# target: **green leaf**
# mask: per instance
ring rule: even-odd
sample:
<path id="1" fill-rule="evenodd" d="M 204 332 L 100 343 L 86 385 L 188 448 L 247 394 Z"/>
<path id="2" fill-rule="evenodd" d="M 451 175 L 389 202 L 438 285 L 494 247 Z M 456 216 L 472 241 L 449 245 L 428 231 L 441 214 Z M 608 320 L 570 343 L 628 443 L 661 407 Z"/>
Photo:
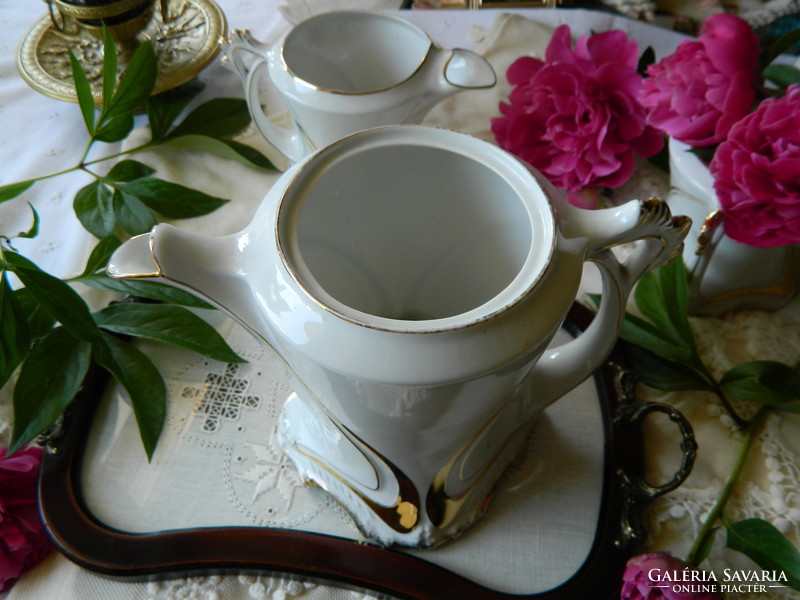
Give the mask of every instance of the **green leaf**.
<path id="1" fill-rule="evenodd" d="M 677 344 L 670 338 L 665 337 L 655 325 L 627 311 L 624 316 L 619 336 L 623 340 L 647 350 L 653 354 L 669 361 L 681 364 L 693 371 L 703 372 L 702 364 L 693 349 L 683 344 Z M 598 294 L 589 294 L 592 300 L 598 307 L 602 300 L 602 296 Z"/>
<path id="2" fill-rule="evenodd" d="M 679 363 L 696 370 L 698 366 L 696 356 L 687 346 L 675 344 L 672 338 L 666 338 L 659 329 L 649 322 L 626 312 L 620 332 L 620 337 L 670 361 Z"/>
<path id="3" fill-rule="evenodd" d="M 227 202 L 227 201 L 181 185 L 155 178 L 147 177 L 124 183 L 118 184 L 121 190 L 136 197 L 149 207 L 165 217 L 172 218 L 189 218 L 204 215 L 212 212 Z"/>
<path id="4" fill-rule="evenodd" d="M 11 199 L 15 198 L 20 195 L 32 186 L 37 180 L 33 178 L 32 180 L 28 180 L 4 185 L 0 187 L 0 202 L 4 202 Z"/>
<path id="5" fill-rule="evenodd" d="M 659 269 L 659 281 L 670 319 L 681 338 L 688 345 L 694 347 L 694 337 L 688 319 L 688 274 L 682 257 L 675 258 Z"/>
<path id="6" fill-rule="evenodd" d="M 193 99 L 206 87 L 199 79 L 194 79 L 189 82 L 178 87 L 150 97 L 147 102 L 147 112 L 153 140 L 160 141 L 166 136 L 175 119 L 180 115 L 189 103 Z"/>
<path id="7" fill-rule="evenodd" d="M 648 46 L 644 51 L 640 57 L 637 67 L 637 72 L 642 76 L 645 76 L 647 67 L 656 62 L 656 55 L 654 50 L 652 46 Z"/>
<path id="8" fill-rule="evenodd" d="M 134 122 L 134 112 L 126 113 L 115 111 L 115 113 L 103 120 L 100 126 L 93 136 L 94 139 L 102 142 L 111 143 L 120 141 L 127 137 L 133 128 Z"/>
<path id="9" fill-rule="evenodd" d="M 142 178 L 147 177 L 155 173 L 155 170 L 147 165 L 132 159 L 127 159 L 120 162 L 113 166 L 106 177 L 110 180 L 116 182 L 127 182 Z"/>
<path id="10" fill-rule="evenodd" d="M 634 298 L 637 307 L 645 319 L 652 323 L 661 336 L 667 338 L 674 344 L 682 344 L 682 339 L 676 333 L 665 308 L 657 270 L 642 275 L 634 291 Z"/>
<path id="11" fill-rule="evenodd" d="M 27 319 L 23 308 L 12 290 L 5 272 L 0 269 L 0 388 L 2 388 L 28 353 L 31 345 L 31 337 Z"/>
<path id="12" fill-rule="evenodd" d="M 761 360 L 741 364 L 726 372 L 720 383 L 722 390 L 726 393 L 742 399 L 767 405 L 778 405 L 800 400 L 800 373 L 787 365 L 779 362 Z"/>
<path id="13" fill-rule="evenodd" d="M 22 288 L 15 290 L 14 294 L 21 307 L 23 312 L 27 319 L 31 340 L 35 341 L 45 336 L 55 325 L 55 321 L 52 317 L 36 299 L 27 288 Z"/>
<path id="14" fill-rule="evenodd" d="M 727 547 L 744 554 L 752 560 L 763 569 L 784 574 L 787 580 L 786 584 L 795 590 L 800 590 L 800 554 L 787 538 L 782 535 L 773 525 L 761 519 L 751 518 L 727 525 Z"/>
<path id="15" fill-rule="evenodd" d="M 708 556 L 713 547 L 719 527 L 711 527 L 705 534 L 699 545 L 698 551 L 696 555 L 696 560 L 695 564 L 698 565 L 702 563 Z"/>
<path id="16" fill-rule="evenodd" d="M 237 161 L 247 166 L 268 170 L 274 170 L 274 165 L 263 154 L 251 147 L 231 140 L 218 139 L 204 135 L 192 134 L 171 137 L 164 141 L 164 145 L 194 151 L 200 151 L 216 155 L 223 158 Z"/>
<path id="17" fill-rule="evenodd" d="M 641 382 L 654 388 L 669 391 L 709 390 L 713 389 L 709 382 L 698 372 L 682 364 L 664 359 L 640 347 L 631 345 L 623 342 L 624 355 L 628 364 L 637 374 Z"/>
<path id="18" fill-rule="evenodd" d="M 677 259 L 641 278 L 635 290 L 635 302 L 643 316 L 657 327 L 662 334 L 675 344 L 691 350 L 694 346 L 694 339 L 688 321 L 688 290 L 686 270 L 681 259 Z"/>
<path id="19" fill-rule="evenodd" d="M 64 328 L 55 328 L 35 346 L 24 362 L 14 389 L 13 405 L 14 409 L 14 421 L 12 438 L 9 453 L 17 450 L 47 429 L 62 413 L 78 392 L 91 363 L 91 345 L 74 337 Z"/>
<path id="20" fill-rule="evenodd" d="M 760 58 L 761 64 L 765 67 L 770 64 L 779 56 L 788 50 L 792 46 L 800 41 L 800 28 L 795 28 L 780 37 L 764 49 Z"/>
<path id="21" fill-rule="evenodd" d="M 647 162 L 651 164 L 663 172 L 668 173 L 670 169 L 669 164 L 669 144 L 665 141 L 661 150 L 655 154 L 647 157 Z"/>
<path id="22" fill-rule="evenodd" d="M 781 87 L 786 88 L 790 85 L 797 83 L 800 83 L 800 70 L 790 65 L 782 65 L 771 65 L 764 69 L 763 74 L 766 78 Z"/>
<path id="23" fill-rule="evenodd" d="M 89 276 L 97 272 L 106 267 L 110 258 L 113 253 L 121 244 L 120 240 L 115 236 L 111 235 L 101 239 L 99 243 L 95 246 L 90 255 L 81 277 Z"/>
<path id="24" fill-rule="evenodd" d="M 149 358 L 134 346 L 123 341 L 105 332 L 103 343 L 95 344 L 93 348 L 95 361 L 112 374 L 128 394 L 137 422 L 142 442 L 149 460 L 151 460 L 164 424 L 166 412 L 166 387 L 158 370 Z"/>
<path id="25" fill-rule="evenodd" d="M 256 149 L 249 146 L 233 140 L 221 140 L 232 150 L 236 152 L 241 158 L 235 158 L 245 164 L 251 165 L 264 170 L 276 170 L 276 168 L 268 158 Z"/>
<path id="26" fill-rule="evenodd" d="M 147 206 L 136 197 L 120 190 L 115 190 L 113 201 L 113 206 L 116 220 L 120 227 L 131 236 L 137 235 L 149 232 L 156 224 L 156 218 Z"/>
<path id="27" fill-rule="evenodd" d="M 78 281 L 96 289 L 122 293 L 131 296 L 150 299 L 163 302 L 196 308 L 209 309 L 215 309 L 212 305 L 187 292 L 159 282 L 128 279 L 115 279 L 105 275 L 96 275 L 91 277 L 81 277 Z"/>
<path id="28" fill-rule="evenodd" d="M 704 146 L 692 147 L 688 152 L 695 155 L 700 161 L 707 165 L 711 162 L 718 146 L 719 145 L 713 145 L 709 146 Z"/>
<path id="29" fill-rule="evenodd" d="M 6 257 L 9 267 L 53 319 L 59 322 L 75 337 L 82 340 L 92 342 L 96 341 L 101 337 L 101 333 L 94 321 L 88 307 L 82 298 L 64 281 L 41 270 L 33 263 L 26 258 L 16 253 L 6 253 Z"/>
<path id="30" fill-rule="evenodd" d="M 128 193 L 117 187 L 114 192 L 112 203 L 116 222 L 125 232 L 132 236 L 148 232 L 156 225 L 156 219 L 148 207 L 133 195 Z M 133 160 L 124 160 L 113 167 L 106 177 L 118 183 L 125 183 L 149 177 L 155 170 L 140 162 Z"/>
<path id="31" fill-rule="evenodd" d="M 113 191 L 105 184 L 99 181 L 95 181 L 77 191 L 73 204 L 74 212 L 85 229 L 97 238 L 104 238 L 113 233 L 116 222 L 113 204 Z"/>
<path id="32" fill-rule="evenodd" d="M 800 414 L 800 400 L 796 400 L 792 401 L 786 402 L 776 405 L 772 408 L 781 412 L 796 414 Z"/>
<path id="33" fill-rule="evenodd" d="M 110 32 L 104 25 L 103 32 L 103 112 L 107 112 L 112 100 L 117 81 L 118 55 L 116 47 Z"/>
<path id="34" fill-rule="evenodd" d="M 170 134 L 169 138 L 187 135 L 203 135 L 215 138 L 225 138 L 232 137 L 244 130 L 252 121 L 246 101 L 242 99 L 224 98 L 215 98 L 204 103 L 193 110 Z"/>
<path id="35" fill-rule="evenodd" d="M 29 203 L 28 203 L 33 215 L 33 221 L 32 225 L 28 230 L 23 232 L 19 232 L 16 237 L 21 238 L 31 239 L 36 237 L 39 232 L 39 228 L 40 220 L 39 215 L 35 208 Z"/>
<path id="36" fill-rule="evenodd" d="M 137 107 L 144 104 L 151 93 L 157 76 L 157 58 L 152 47 L 152 42 L 148 40 L 138 46 L 128 64 L 110 101 L 104 103 L 104 107 L 97 127 L 94 133 L 94 139 L 106 142 L 115 142 L 124 139 L 133 127 L 133 115 Z"/>
<path id="37" fill-rule="evenodd" d="M 158 71 L 158 61 L 151 41 L 147 40 L 138 46 L 127 65 L 113 96 L 110 106 L 107 111 L 107 116 L 118 111 L 125 113 L 131 112 L 145 103 L 150 96 L 155 83 Z"/>
<path id="38" fill-rule="evenodd" d="M 200 317 L 182 307 L 158 304 L 123 303 L 110 306 L 94 315 L 96 321 L 101 328 L 120 334 L 155 339 L 178 345 L 218 361 L 227 362 L 246 362 L 235 353 L 216 330 Z"/>
<path id="39" fill-rule="evenodd" d="M 70 48 L 69 53 L 71 65 L 73 80 L 79 105 L 87 131 L 91 133 L 94 131 L 95 117 L 95 103 L 91 88 L 88 79 L 79 62 Z"/>

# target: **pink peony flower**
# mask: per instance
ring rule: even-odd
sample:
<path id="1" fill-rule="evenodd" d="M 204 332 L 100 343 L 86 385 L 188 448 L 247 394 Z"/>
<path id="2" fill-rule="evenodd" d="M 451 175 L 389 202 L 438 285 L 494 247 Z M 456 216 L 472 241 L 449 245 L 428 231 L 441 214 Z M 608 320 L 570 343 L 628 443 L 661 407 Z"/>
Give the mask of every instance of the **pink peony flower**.
<path id="1" fill-rule="evenodd" d="M 637 100 L 643 80 L 637 73 L 638 45 L 621 31 L 610 31 L 582 37 L 572 50 L 569 27 L 564 25 L 556 30 L 546 50 L 545 61 L 530 57 L 523 57 L 515 61 L 507 71 L 508 82 L 515 86 L 507 103 L 501 103 L 499 109 L 503 116 L 492 120 L 492 130 L 499 145 L 533 166 L 557 187 L 570 191 L 569 200 L 579 205 L 580 191 L 588 187 L 618 187 L 630 177 L 634 164 L 634 153 L 650 157 L 663 147 L 663 135 L 645 124 L 645 111 Z"/>
<path id="2" fill-rule="evenodd" d="M 41 562 L 51 549 L 51 545 L 46 535 L 38 513 L 36 501 L 36 491 L 39 465 L 42 451 L 37 447 L 27 447 L 6 458 L 7 449 L 0 450 L 0 593 L 9 589 L 24 572 Z"/>
<path id="3" fill-rule="evenodd" d="M 623 574 L 623 585 L 620 598 L 626 600 L 721 600 L 717 592 L 705 591 L 706 588 L 715 589 L 714 580 L 704 584 L 704 580 L 708 580 L 703 573 L 667 552 L 655 552 L 636 556 L 630 559 Z M 687 578 L 687 568 L 695 577 L 688 577 L 689 581 L 683 582 L 675 581 L 679 578 Z"/>
<path id="4" fill-rule="evenodd" d="M 704 23 L 697 41 L 683 41 L 673 54 L 648 67 L 640 100 L 648 110 L 647 123 L 692 146 L 706 146 L 718 144 L 726 138 L 731 127 L 752 109 L 758 72 L 759 42 L 748 23 L 735 15 L 725 13 L 710 16 Z"/>
<path id="5" fill-rule="evenodd" d="M 751 246 L 766 247 L 800 243 L 800 83 L 788 88 L 786 95 L 778 99 L 768 99 L 762 102 L 754 112 L 744 118 L 732 128 L 727 140 L 719 146 L 710 165 L 710 170 L 715 179 L 714 186 L 724 216 L 725 233 L 734 240 Z"/>

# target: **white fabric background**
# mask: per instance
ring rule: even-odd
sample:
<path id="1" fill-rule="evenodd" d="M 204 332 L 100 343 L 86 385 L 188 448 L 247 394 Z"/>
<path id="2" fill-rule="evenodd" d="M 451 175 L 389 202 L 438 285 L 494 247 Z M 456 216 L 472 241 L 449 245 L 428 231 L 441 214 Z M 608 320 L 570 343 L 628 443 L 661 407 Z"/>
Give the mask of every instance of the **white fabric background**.
<path id="1" fill-rule="evenodd" d="M 545 25 L 509 18 L 496 11 L 439 14 L 422 10 L 408 15 L 444 45 L 476 46 L 491 60 L 501 78 L 497 89 L 457 96 L 438 105 L 425 122 L 459 129 L 490 140 L 489 119 L 497 114 L 497 102 L 509 92 L 502 75 L 512 60 L 522 54 L 541 55 L 553 25 L 569 22 L 575 36 L 619 26 L 662 54 L 669 51 L 680 39 L 672 33 L 612 15 L 540 10 L 522 14 Z M 0 129 L 0 185 L 72 166 L 87 141 L 77 105 L 52 100 L 31 90 L 16 72 L 17 42 L 31 25 L 47 13 L 42 3 L 0 1 Z M 20 582 L 8 596 L 16 600 L 51 598 L 100 599 L 140 598 L 209 600 L 219 598 L 287 599 L 295 597 L 324 600 L 361 598 L 362 594 L 329 587 L 264 577 L 207 577 L 143 584 L 114 583 L 79 568 L 55 553 Z M 683 487 L 658 501 L 649 514 L 650 546 L 684 555 L 727 475 L 738 446 L 737 434 L 709 394 L 658 394 L 642 390 L 651 397 L 674 403 L 689 417 L 696 430 L 701 452 L 694 473 Z M 771 417 L 745 473 L 748 479 L 739 489 L 731 505 L 729 519 L 760 516 L 774 523 L 797 543 L 800 532 L 800 490 L 798 416 Z M 86 176 L 74 174 L 39 183 L 18 200 L 0 205 L 0 234 L 10 235 L 30 227 L 29 201 L 42 214 L 42 231 L 37 239 L 17 242 L 17 247 L 43 268 L 61 277 L 78 274 L 94 242 L 75 220 L 71 206 L 75 192 L 89 181 Z M 193 153 L 155 152 L 137 157 L 158 168 L 158 176 L 191 185 L 212 194 L 232 198 L 231 205 L 207 217 L 177 223 L 184 228 L 220 235 L 242 229 L 275 176 Z M 792 363 L 800 357 L 800 302 L 775 313 L 746 312 L 715 319 L 694 319 L 705 355 L 717 371 L 756 357 L 777 359 Z M 264 42 L 275 38 L 291 21 L 323 6 L 353 5 L 349 2 L 296 2 L 287 7 L 277 0 L 219 0 L 232 28 L 246 28 Z M 654 482 L 668 478 L 676 466 L 674 427 L 653 418 L 647 429 L 649 475 Z M 203 99 L 216 95 L 243 96 L 238 78 L 215 62 L 199 76 L 208 86 Z M 635 178 L 617 194 L 621 197 L 665 195 L 669 187 L 663 176 L 642 165 Z M 110 509 L 125 510 L 107 490 L 95 487 L 98 510 L 110 511 L 108 518 L 121 518 Z M 0 435 L 8 439 L 10 389 L 0 391 Z M 720 542 L 709 560 L 714 569 L 745 563 L 720 548 Z M 547 553 L 553 565 L 574 548 L 565 534 L 562 548 Z M 241 136 L 243 142 L 268 150 L 255 129 Z M 108 457 L 118 456 L 125 438 L 120 435 L 104 449 Z M 346 532 L 349 523 L 335 515 L 330 526 Z M 142 129 L 124 143 L 129 146 L 148 137 Z M 101 304 L 107 300 L 83 289 L 93 303 Z M 173 384 L 186 374 L 171 378 Z"/>

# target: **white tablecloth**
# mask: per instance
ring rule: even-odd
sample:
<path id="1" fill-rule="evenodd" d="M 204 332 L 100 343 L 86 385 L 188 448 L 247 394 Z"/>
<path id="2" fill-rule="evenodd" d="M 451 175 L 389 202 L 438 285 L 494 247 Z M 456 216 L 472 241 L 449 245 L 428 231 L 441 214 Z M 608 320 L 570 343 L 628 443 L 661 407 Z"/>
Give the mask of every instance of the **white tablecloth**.
<path id="1" fill-rule="evenodd" d="M 456 128 L 490 140 L 489 119 L 497 114 L 497 102 L 509 92 L 501 74 L 517 55 L 542 53 L 551 26 L 567 22 L 575 35 L 612 28 L 623 28 L 647 45 L 653 45 L 660 57 L 679 42 L 675 34 L 613 15 L 566 11 L 515 11 L 528 20 L 511 19 L 499 11 L 484 10 L 471 12 L 414 11 L 406 14 L 444 46 L 478 47 L 493 62 L 502 82 L 496 89 L 446 100 L 429 115 L 427 122 Z M 84 148 L 86 136 L 77 105 L 52 100 L 31 90 L 18 75 L 16 68 L 17 43 L 32 24 L 47 14 L 42 3 L 0 1 L 0 26 L 4 32 L 0 53 L 0 185 L 71 167 Z M 320 585 L 258 576 L 202 577 L 141 584 L 110 582 L 72 564 L 55 552 L 44 563 L 26 575 L 8 595 L 15 600 L 50 598 L 79 599 L 159 598 L 356 599 L 365 594 Z M 674 404 L 687 415 L 695 428 L 701 451 L 693 474 L 681 488 L 656 502 L 649 513 L 650 548 L 685 555 L 703 518 L 727 476 L 738 447 L 737 433 L 710 395 L 698 393 L 661 394 L 642 389 L 642 394 Z M 0 234 L 11 235 L 30 228 L 31 216 L 26 201 L 35 206 L 42 217 L 41 232 L 37 239 L 15 241 L 16 247 L 46 270 L 63 278 L 80 273 L 94 240 L 75 219 L 71 202 L 77 190 L 90 181 L 86 175 L 76 173 L 41 182 L 16 200 L 0 205 Z M 796 542 L 800 539 L 800 434 L 799 416 L 771 417 L 730 507 L 729 519 L 757 516 L 770 520 Z M 182 227 L 214 235 L 238 231 L 245 225 L 275 176 L 197 154 L 152 152 L 138 158 L 157 167 L 159 175 L 232 200 L 231 204 L 209 216 L 178 223 Z M 750 358 L 770 358 L 792 363 L 800 357 L 800 303 L 796 303 L 776 313 L 749 312 L 693 321 L 710 364 L 718 372 Z M 281 0 L 219 0 L 231 28 L 248 28 L 259 40 L 270 41 L 289 26 L 286 18 L 295 19 L 321 6 L 313 1 L 295 3 L 281 11 Z M 653 481 L 668 480 L 675 468 L 676 441 L 673 426 L 654 418 L 647 423 L 648 474 Z M 622 197 L 666 195 L 669 186 L 664 175 L 643 164 L 632 181 L 617 193 Z M 201 99 L 217 96 L 243 96 L 238 77 L 215 62 L 199 76 L 208 86 Z M 748 564 L 717 545 L 708 560 L 713 569 Z M 10 388 L 0 391 L 0 437 L 9 439 Z M 254 129 L 242 135 L 242 141 L 270 152 Z M 81 290 L 95 306 L 108 299 L 88 290 Z M 146 131 L 136 131 L 125 145 L 146 139 Z M 112 145 L 101 150 L 109 154 L 121 145 Z M 560 554 L 553 552 L 548 558 L 557 563 Z"/>

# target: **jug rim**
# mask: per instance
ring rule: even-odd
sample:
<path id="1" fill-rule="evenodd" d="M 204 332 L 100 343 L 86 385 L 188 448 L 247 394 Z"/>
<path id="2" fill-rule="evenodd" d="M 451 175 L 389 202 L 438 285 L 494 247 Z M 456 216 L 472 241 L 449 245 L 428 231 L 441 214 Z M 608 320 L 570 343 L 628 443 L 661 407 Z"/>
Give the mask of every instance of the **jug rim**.
<path id="1" fill-rule="evenodd" d="M 352 10 L 334 10 L 314 15 L 300 22 L 288 32 L 281 41 L 279 54 L 281 67 L 297 84 L 312 90 L 344 96 L 363 96 L 375 94 L 396 88 L 412 79 L 421 69 L 436 46 L 430 35 L 417 25 L 407 20 L 397 16 L 381 12 Z M 428 44 L 418 63 L 407 76 L 389 85 L 368 90 L 350 91 L 320 86 L 308 81 L 296 73 L 289 65 L 285 56 L 286 43 L 293 35 L 299 35 L 300 27 L 313 21 L 318 21 L 347 15 L 356 15 L 363 18 L 397 22 L 427 40 Z"/>
<path id="2" fill-rule="evenodd" d="M 274 232 L 278 256 L 282 265 L 300 291 L 318 307 L 342 320 L 372 329 L 397 333 L 432 333 L 460 330 L 486 322 L 522 302 L 538 284 L 549 270 L 557 245 L 556 214 L 545 189 L 526 164 L 495 145 L 465 133 L 421 125 L 400 124 L 378 127 L 354 133 L 315 152 L 302 163 L 303 167 L 316 164 L 318 170 L 312 176 L 318 178 L 320 169 L 327 169 L 339 159 L 359 150 L 359 142 L 364 141 L 361 148 L 391 145 L 404 146 L 417 144 L 449 151 L 478 161 L 503 175 L 518 195 L 530 220 L 531 240 L 523 263 L 512 280 L 485 302 L 459 313 L 442 317 L 414 320 L 375 315 L 349 306 L 330 295 L 313 275 L 303 259 L 296 240 L 287 231 L 287 224 L 299 209 L 291 197 L 310 175 L 308 169 L 298 169 L 283 190 L 278 206 Z"/>

